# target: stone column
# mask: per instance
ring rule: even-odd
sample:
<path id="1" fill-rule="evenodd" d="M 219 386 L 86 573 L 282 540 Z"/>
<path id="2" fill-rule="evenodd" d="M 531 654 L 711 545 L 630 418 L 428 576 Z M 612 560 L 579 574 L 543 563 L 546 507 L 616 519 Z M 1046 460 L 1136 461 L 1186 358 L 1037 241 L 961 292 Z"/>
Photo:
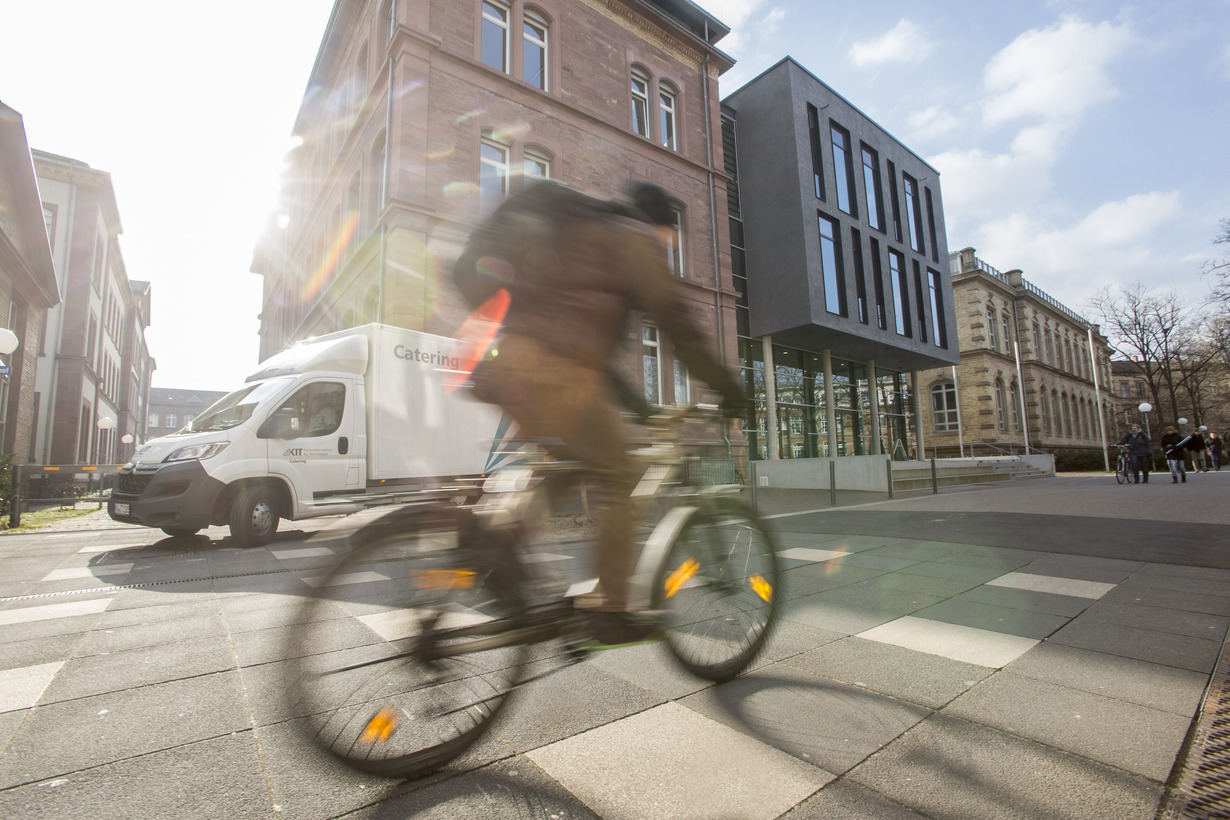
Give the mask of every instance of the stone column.
<path id="1" fill-rule="evenodd" d="M 832 362 L 831 351 L 826 349 L 822 351 L 822 365 L 824 372 L 824 388 L 826 423 L 827 432 L 826 437 L 829 458 L 835 458 L 837 454 L 836 441 L 836 420 L 833 381 Z"/>
<path id="2" fill-rule="evenodd" d="M 910 372 L 911 398 L 911 411 L 916 438 L 916 445 L 915 460 L 925 460 L 925 448 L 923 426 L 923 417 L 921 399 L 919 394 L 920 374 L 916 370 Z"/>
<path id="3" fill-rule="evenodd" d="M 876 369 L 874 360 L 867 360 L 866 365 L 868 376 L 870 403 L 869 408 L 870 414 L 872 445 L 870 449 L 870 454 L 879 456 L 882 452 L 881 444 L 881 433 L 878 402 L 878 387 L 876 379 Z"/>
<path id="4" fill-rule="evenodd" d="M 779 440 L 777 416 L 775 380 L 775 367 L 772 348 L 771 335 L 762 336 L 762 346 L 765 369 L 766 425 L 766 456 L 768 460 L 777 460 L 779 456 Z"/>

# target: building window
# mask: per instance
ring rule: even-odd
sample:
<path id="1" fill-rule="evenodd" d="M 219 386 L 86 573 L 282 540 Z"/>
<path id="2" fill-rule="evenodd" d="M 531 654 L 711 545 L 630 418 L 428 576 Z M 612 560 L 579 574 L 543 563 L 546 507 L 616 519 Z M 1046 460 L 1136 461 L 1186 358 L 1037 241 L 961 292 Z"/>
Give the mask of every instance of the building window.
<path id="1" fill-rule="evenodd" d="M 159 425 L 160 418 L 158 413 L 152 412 L 148 414 L 147 421 L 147 428 L 157 428 Z"/>
<path id="2" fill-rule="evenodd" d="M 923 252 L 923 242 L 919 217 L 919 199 L 917 189 L 917 182 L 907 174 L 903 174 L 903 186 L 905 201 L 910 248 L 915 251 Z"/>
<path id="3" fill-rule="evenodd" d="M 1047 364 L 1052 364 L 1054 360 L 1054 356 L 1052 342 L 1052 338 L 1049 329 L 1045 332 L 1045 343 L 1046 353 L 1045 360 Z"/>
<path id="4" fill-rule="evenodd" d="M 485 0 L 482 5 L 481 56 L 483 63 L 496 70 L 505 73 L 509 72 L 508 58 L 509 54 L 509 8 L 502 4 Z"/>
<path id="5" fill-rule="evenodd" d="M 386 201 L 386 182 L 387 178 L 386 169 L 386 133 L 382 130 L 377 136 L 372 146 L 370 154 L 370 167 L 369 178 L 371 182 L 369 186 L 371 201 L 369 209 L 373 227 L 378 222 Z"/>
<path id="6" fill-rule="evenodd" d="M 910 309 L 907 277 L 904 256 L 891 248 L 888 252 L 891 284 L 893 290 L 894 308 L 896 316 L 896 332 L 900 335 L 912 338 L 912 331 L 909 320 L 909 313 Z"/>
<path id="7" fill-rule="evenodd" d="M 165 417 L 165 427 L 173 429 L 178 427 L 178 418 L 176 414 L 172 413 L 168 413 Z"/>
<path id="8" fill-rule="evenodd" d="M 391 41 L 396 30 L 396 20 L 393 11 L 393 0 L 386 0 L 382 8 L 380 17 L 381 27 L 385 34 L 385 44 Z"/>
<path id="9" fill-rule="evenodd" d="M 1001 316 L 1002 321 L 1004 352 L 1008 355 L 1012 355 L 1012 334 L 1010 328 L 1010 319 L 1006 313 Z"/>
<path id="10" fill-rule="evenodd" d="M 662 405 L 661 365 L 661 352 L 657 327 L 646 323 L 642 325 L 643 382 L 644 398 L 651 405 Z"/>
<path id="11" fill-rule="evenodd" d="M 869 316 L 866 284 L 860 233 L 857 229 L 851 228 L 851 242 L 856 290 L 858 322 L 865 324 L 869 324 Z"/>
<path id="12" fill-rule="evenodd" d="M 815 195 L 820 200 L 825 200 L 820 127 L 817 108 L 811 104 L 807 104 L 810 145 Z"/>
<path id="13" fill-rule="evenodd" d="M 1064 345 L 1066 364 L 1067 365 L 1066 370 L 1070 373 L 1075 373 L 1075 368 L 1073 360 L 1072 349 L 1070 338 L 1065 336 Z"/>
<path id="14" fill-rule="evenodd" d="M 853 169 L 849 133 L 841 127 L 830 121 L 830 133 L 831 137 L 838 205 L 840 210 L 854 217 L 858 216 L 857 206 L 853 186 Z"/>
<path id="15" fill-rule="evenodd" d="M 1021 432 L 1020 407 L 1019 403 L 1020 399 L 1017 382 L 1013 380 L 1010 385 L 1011 418 L 1014 432 Z"/>
<path id="16" fill-rule="evenodd" d="M 523 20 L 523 78 L 525 82 L 544 91 L 548 89 L 548 26 L 537 15 L 527 12 Z"/>
<path id="17" fill-rule="evenodd" d="M 58 208 L 55 204 L 49 203 L 42 203 L 42 207 L 45 225 L 49 243 L 50 246 L 54 252 L 56 230 L 58 214 Z"/>
<path id="18" fill-rule="evenodd" d="M 988 306 L 986 315 L 987 331 L 987 339 L 990 350 L 998 352 L 998 342 L 996 334 L 996 318 L 995 311 L 993 306 Z"/>
<path id="19" fill-rule="evenodd" d="M 673 273 L 682 277 L 685 271 L 684 264 L 684 247 L 683 243 L 684 235 L 682 224 L 682 209 L 672 206 L 672 221 L 669 226 L 669 233 L 667 237 L 667 243 L 668 262 Z"/>
<path id="20" fill-rule="evenodd" d="M 900 242 L 902 241 L 900 209 L 896 177 L 896 167 L 890 159 L 887 164 L 890 180 L 890 200 L 893 225 L 893 237 L 895 241 Z"/>
<path id="21" fill-rule="evenodd" d="M 679 406 L 690 404 L 692 400 L 691 396 L 690 381 L 689 375 L 685 366 L 678 356 L 673 356 L 674 403 Z"/>
<path id="22" fill-rule="evenodd" d="M 508 193 L 509 147 L 496 141 L 488 130 L 480 142 L 480 167 L 479 171 L 480 207 L 484 210 L 493 209 Z"/>
<path id="23" fill-rule="evenodd" d="M 925 309 L 926 302 L 924 298 L 923 284 L 920 266 L 918 260 L 913 260 L 913 270 L 915 290 L 915 302 L 916 306 L 919 332 L 919 337 L 922 342 L 927 342 L 927 323 Z"/>
<path id="24" fill-rule="evenodd" d="M 844 274 L 841 268 L 841 255 L 836 222 L 821 214 L 818 219 L 820 239 L 822 278 L 824 285 L 825 307 L 828 312 L 843 316 L 847 315 L 844 287 Z"/>
<path id="25" fill-rule="evenodd" d="M 946 320 L 944 314 L 943 298 L 940 281 L 940 274 L 936 271 L 928 269 L 929 292 L 932 315 L 932 328 L 935 345 L 947 349 L 946 326 Z"/>
<path id="26" fill-rule="evenodd" d="M 1062 337 L 1057 327 L 1054 334 L 1054 363 L 1056 368 L 1063 369 L 1064 364 L 1063 359 Z"/>
<path id="27" fill-rule="evenodd" d="M 885 307 L 885 299 L 882 278 L 882 267 L 879 242 L 874 238 L 870 238 L 871 268 L 876 303 L 877 317 L 877 326 L 882 330 L 887 330 L 887 319 Z"/>
<path id="28" fill-rule="evenodd" d="M 552 162 L 546 155 L 534 149 L 526 148 L 523 157 L 523 175 L 527 184 L 531 182 L 551 179 L 550 167 Z"/>
<path id="29" fill-rule="evenodd" d="M 669 149 L 677 150 L 676 103 L 676 93 L 664 85 L 660 85 L 659 90 L 660 131 L 658 136 L 662 144 Z"/>
<path id="30" fill-rule="evenodd" d="M 955 384 L 950 381 L 933 385 L 931 392 L 934 429 L 938 432 L 956 432 L 959 428 L 959 414 L 957 406 L 957 397 Z"/>
<path id="31" fill-rule="evenodd" d="M 931 246 L 931 256 L 934 262 L 938 264 L 940 258 L 937 237 L 936 223 L 934 213 L 932 193 L 930 188 L 924 187 L 926 209 L 929 235 Z"/>
<path id="32" fill-rule="evenodd" d="M 1044 385 L 1041 391 L 1039 400 L 1040 406 L 1041 421 L 1043 433 L 1049 435 L 1051 431 L 1051 423 L 1047 392 L 1046 392 Z"/>
<path id="33" fill-rule="evenodd" d="M 880 231 L 884 232 L 883 211 L 878 156 L 874 151 L 863 144 L 861 152 L 868 224 Z"/>
<path id="34" fill-rule="evenodd" d="M 998 428 L 1001 432 L 1006 430 L 1006 426 L 1004 400 L 1004 386 L 1002 380 L 997 378 L 994 383 L 994 395 L 997 423 Z"/>
<path id="35" fill-rule="evenodd" d="M 634 69 L 631 75 L 631 85 L 633 124 L 634 132 L 645 137 L 649 137 L 649 79 L 638 70 Z"/>

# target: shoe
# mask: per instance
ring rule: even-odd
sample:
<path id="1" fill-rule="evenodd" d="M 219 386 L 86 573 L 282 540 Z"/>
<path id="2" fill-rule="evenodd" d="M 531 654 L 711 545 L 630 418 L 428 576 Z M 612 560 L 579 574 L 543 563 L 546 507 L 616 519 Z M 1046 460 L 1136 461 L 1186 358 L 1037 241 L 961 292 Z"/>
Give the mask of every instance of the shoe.
<path id="1" fill-rule="evenodd" d="M 1186 476 L 1183 476 L 1182 479 L 1181 478 L 1182 483 L 1186 483 Z"/>
<path id="2" fill-rule="evenodd" d="M 1149 481 L 1148 476 L 1145 476 L 1143 480 L 1143 483 L 1149 483 Z"/>
<path id="3" fill-rule="evenodd" d="M 645 610 L 634 612 L 604 612 L 600 611 L 582 612 L 595 643 L 588 644 L 586 648 L 593 649 L 609 648 L 642 642 L 652 639 L 663 625 L 664 611 Z"/>
<path id="4" fill-rule="evenodd" d="M 1178 480 L 1178 478 L 1172 476 L 1172 483 L 1179 483 Z"/>

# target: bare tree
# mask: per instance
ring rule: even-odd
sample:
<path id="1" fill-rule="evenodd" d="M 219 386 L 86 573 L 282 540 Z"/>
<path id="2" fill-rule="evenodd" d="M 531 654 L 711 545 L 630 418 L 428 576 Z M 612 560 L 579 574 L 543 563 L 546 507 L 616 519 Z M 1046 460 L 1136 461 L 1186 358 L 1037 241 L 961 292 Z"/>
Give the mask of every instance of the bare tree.
<path id="1" fill-rule="evenodd" d="M 1101 315 L 1103 328 L 1107 330 L 1112 347 L 1135 365 L 1148 386 L 1160 417 L 1167 418 L 1161 411 L 1168 407 L 1171 420 L 1177 415 L 1179 377 L 1173 365 L 1180 355 L 1185 339 L 1184 327 L 1188 322 L 1188 308 L 1180 297 L 1172 291 L 1154 292 L 1139 282 L 1129 287 L 1106 287 L 1098 291 L 1091 301 L 1092 308 Z"/>
<path id="2" fill-rule="evenodd" d="M 1214 297 L 1219 300 L 1228 307 L 1230 307 L 1230 252 L 1217 258 L 1209 260 L 1204 264 L 1204 274 L 1213 276 L 1212 290 Z M 1212 242 L 1216 245 L 1230 245 L 1230 219 L 1223 219 L 1219 224 L 1219 232 Z"/>

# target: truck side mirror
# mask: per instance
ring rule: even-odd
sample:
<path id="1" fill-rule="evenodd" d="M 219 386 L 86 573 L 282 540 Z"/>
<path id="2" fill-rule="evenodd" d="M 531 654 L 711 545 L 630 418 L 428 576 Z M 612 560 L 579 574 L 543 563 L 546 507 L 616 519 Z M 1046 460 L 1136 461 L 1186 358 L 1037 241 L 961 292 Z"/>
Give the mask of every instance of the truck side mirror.
<path id="1" fill-rule="evenodd" d="M 285 440 L 292 440 L 298 438 L 300 434 L 298 421 L 298 417 L 292 408 L 281 408 L 272 414 L 261 426 L 257 432 L 258 438 L 273 438 Z"/>

